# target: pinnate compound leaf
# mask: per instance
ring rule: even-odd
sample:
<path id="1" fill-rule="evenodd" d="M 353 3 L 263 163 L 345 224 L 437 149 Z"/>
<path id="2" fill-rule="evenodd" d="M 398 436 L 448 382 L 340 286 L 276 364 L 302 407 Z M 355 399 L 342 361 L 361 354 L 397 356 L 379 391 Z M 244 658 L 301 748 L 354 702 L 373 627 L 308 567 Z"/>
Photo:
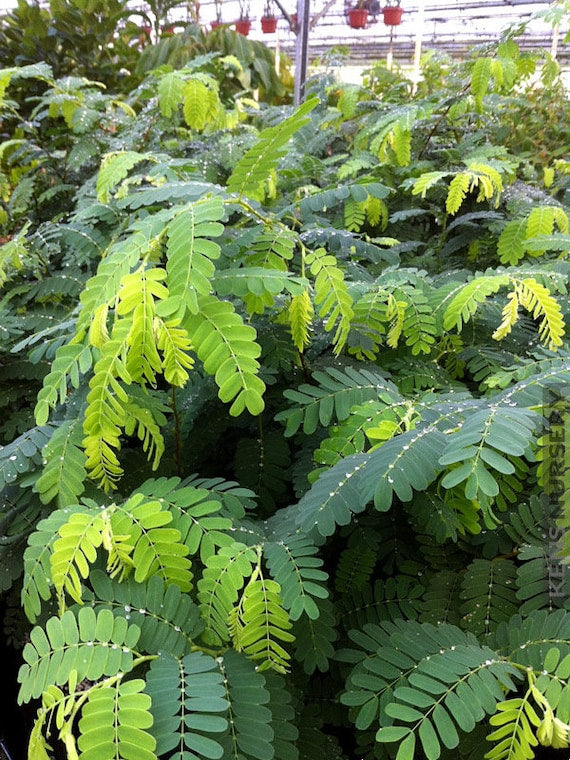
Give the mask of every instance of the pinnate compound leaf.
<path id="1" fill-rule="evenodd" d="M 25 473 L 36 468 L 42 462 L 42 451 L 53 435 L 54 429 L 50 424 L 38 427 L 34 427 L 17 437 L 10 443 L 0 448 L 0 490 L 13 483 Z"/>
<path id="2" fill-rule="evenodd" d="M 285 537 L 277 541 L 265 543 L 263 549 L 264 557 L 272 576 L 280 585 L 283 604 L 292 621 L 298 620 L 304 612 L 310 619 L 316 619 L 319 615 L 319 610 L 314 598 L 321 599 L 328 597 L 328 589 L 323 585 L 329 575 L 322 570 L 323 560 L 316 556 L 318 550 L 308 537 L 300 534 Z"/>
<path id="3" fill-rule="evenodd" d="M 474 96 L 478 111 L 481 111 L 483 107 L 483 99 L 487 92 L 489 87 L 491 76 L 491 65 L 492 59 L 488 57 L 482 56 L 476 59 L 473 67 L 471 79 L 471 90 Z"/>
<path id="4" fill-rule="evenodd" d="M 309 121 L 308 115 L 316 106 L 319 101 L 315 98 L 309 98 L 288 118 L 282 121 L 277 125 L 266 129 L 261 132 L 257 141 L 245 154 L 235 167 L 227 182 L 227 190 L 231 193 L 237 193 L 241 196 L 247 196 L 253 199 L 263 201 L 265 197 L 265 191 L 264 184 L 281 159 L 285 155 L 288 143 L 293 134 Z"/>
<path id="5" fill-rule="evenodd" d="M 169 526 L 173 519 L 172 515 L 160 501 L 146 499 L 142 493 L 136 493 L 121 506 L 110 508 L 112 533 L 119 537 L 126 536 L 126 541 L 132 548 L 131 562 L 134 569 L 134 580 L 140 583 L 157 574 L 166 585 L 175 584 L 183 591 L 188 591 L 192 585 L 191 562 L 187 559 L 188 549 L 181 541 L 181 535 L 178 529 Z"/>
<path id="6" fill-rule="evenodd" d="M 522 219 L 516 219 L 508 221 L 503 230 L 499 238 L 497 246 L 497 253 L 502 264 L 509 265 L 517 265 L 522 258 L 524 258 L 525 252 L 524 240 L 526 240 L 527 218 L 523 217 Z"/>
<path id="7" fill-rule="evenodd" d="M 349 366 L 341 369 L 330 367 L 323 371 L 315 371 L 312 375 L 315 385 L 302 384 L 296 389 L 289 389 L 284 392 L 285 397 L 296 404 L 292 408 L 278 413 L 275 419 L 286 423 L 285 435 L 290 436 L 297 432 L 301 426 L 305 434 L 314 433 L 319 425 L 328 427 L 334 419 L 340 422 L 348 418 L 352 407 L 363 402 L 375 400 L 383 394 L 392 401 L 396 401 L 400 396 L 395 386 L 378 372 Z"/>
<path id="8" fill-rule="evenodd" d="M 250 577 L 253 565 L 257 563 L 258 559 L 255 550 L 243 544 L 236 542 L 231 545 L 221 547 L 218 553 L 209 557 L 202 577 L 198 582 L 198 598 L 201 611 L 206 627 L 205 637 L 215 643 L 229 641 L 228 617 L 237 601 L 239 592 L 243 587 L 246 578 Z"/>
<path id="9" fill-rule="evenodd" d="M 139 649 L 150 654 L 157 654 L 161 651 L 168 652 L 175 657 L 183 656 L 188 653 L 204 627 L 199 615 L 199 609 L 188 594 L 182 592 L 178 586 L 174 584 L 167 586 L 159 576 L 153 575 L 146 583 L 138 583 L 131 577 L 119 582 L 110 578 L 108 574 L 96 569 L 90 573 L 90 581 L 97 599 L 96 610 L 106 607 L 112 611 L 115 616 L 125 617 L 140 628 Z"/>
<path id="10" fill-rule="evenodd" d="M 207 296 L 212 290 L 211 281 L 215 271 L 213 261 L 219 258 L 221 251 L 220 246 L 208 238 L 220 236 L 224 228 L 219 221 L 224 215 L 222 200 L 218 197 L 201 199 L 179 210 L 167 227 L 167 249 L 166 282 L 169 292 L 169 298 L 160 307 L 160 315 L 174 315 L 181 319 L 187 309 L 195 315 L 199 310 L 197 298 L 199 294 Z"/>
<path id="11" fill-rule="evenodd" d="M 142 692 L 145 687 L 145 681 L 139 678 L 127 681 L 119 681 L 110 685 L 91 689 L 87 702 L 83 708 L 79 728 L 78 746 L 82 760 L 95 760 L 102 757 L 112 757 L 117 760 L 155 760 L 156 739 L 146 730 L 152 726 L 153 718 L 150 710 L 151 698 Z"/>
<path id="12" fill-rule="evenodd" d="M 444 329 L 448 330 L 455 326 L 460 332 L 463 325 L 467 323 L 475 313 L 480 303 L 484 302 L 487 297 L 495 293 L 503 286 L 509 283 L 509 277 L 505 275 L 484 275 L 475 278 L 461 288 L 448 305 L 444 314 Z"/>
<path id="13" fill-rule="evenodd" d="M 296 745 L 296 741 L 299 737 L 299 732 L 296 726 L 296 713 L 292 701 L 292 697 L 283 677 L 273 672 L 264 672 L 265 688 L 270 692 L 270 703 L 272 716 L 271 721 L 271 727 L 274 733 L 273 743 L 275 760 L 299 760 L 299 751 Z"/>
<path id="14" fill-rule="evenodd" d="M 260 577 L 255 579 L 251 579 L 244 589 L 238 604 L 230 613 L 230 632 L 236 651 L 243 651 L 249 659 L 257 663 L 259 672 L 270 669 L 282 673 L 287 673 L 290 655 L 283 644 L 293 642 L 295 637 L 289 632 L 292 625 L 279 595 L 280 587 L 278 582 Z"/>
<path id="15" fill-rule="evenodd" d="M 19 704 L 38 698 L 50 684 L 63 685 L 71 681 L 77 683 L 86 678 L 91 681 L 97 681 L 103 676 L 111 676 L 120 672 L 127 673 L 133 668 L 133 649 L 137 644 L 140 632 L 139 628 L 121 617 L 114 617 L 110 610 L 101 610 L 97 615 L 91 607 L 83 606 L 76 615 L 72 610 L 65 611 L 62 616 L 49 618 L 44 628 L 36 626 L 30 634 L 30 641 L 25 645 L 23 653 L 24 664 L 20 668 L 18 679 L 21 685 L 18 700 Z"/>
<path id="16" fill-rule="evenodd" d="M 69 519 L 58 528 L 59 537 L 55 540 L 51 557 L 51 574 L 54 587 L 58 596 L 61 610 L 65 608 L 64 593 L 68 594 L 75 602 L 82 604 L 82 580 L 88 577 L 91 566 L 97 558 L 97 550 L 103 542 L 103 531 L 105 523 L 99 512 L 76 512 L 70 515 Z"/>
<path id="17" fill-rule="evenodd" d="M 80 383 L 80 375 L 85 373 L 90 369 L 92 361 L 91 348 L 78 344 L 70 344 L 58 348 L 50 371 L 44 379 L 42 388 L 38 395 L 35 410 L 35 417 L 37 424 L 45 424 L 48 419 L 50 409 L 54 409 L 59 404 L 63 404 L 67 397 L 69 380 L 74 388 L 78 388 Z"/>
<path id="18" fill-rule="evenodd" d="M 328 253 L 323 248 L 319 248 L 306 256 L 306 261 L 315 279 L 314 287 L 315 291 L 314 303 L 320 317 L 325 320 L 324 326 L 327 333 L 334 330 L 333 341 L 336 354 L 340 353 L 347 339 L 350 328 L 351 320 L 354 314 L 352 307 L 353 300 L 346 286 L 342 270 L 338 267 L 336 258 Z"/>
<path id="19" fill-rule="evenodd" d="M 98 200 L 102 203 L 108 203 L 112 192 L 121 181 L 125 179 L 131 169 L 137 164 L 147 160 L 151 157 L 149 153 L 139 153 L 135 151 L 119 151 L 106 154 L 103 158 L 100 170 L 97 177 L 96 186 Z"/>
<path id="20" fill-rule="evenodd" d="M 42 453 L 46 463 L 42 474 L 35 484 L 34 490 L 38 492 L 41 502 L 46 504 L 54 500 L 59 508 L 77 503 L 79 496 L 84 492 L 84 480 L 86 479 L 85 456 L 81 448 L 82 432 L 80 421 L 76 419 L 64 421 L 55 431 Z"/>
<path id="21" fill-rule="evenodd" d="M 83 442 L 87 461 L 86 466 L 92 478 L 99 480 L 102 486 L 108 490 L 112 489 L 123 471 L 114 450 L 120 447 L 120 436 L 127 419 L 126 407 L 128 400 L 128 396 L 121 382 L 131 384 L 131 379 L 124 362 L 130 331 L 130 319 L 122 319 L 115 322 L 110 340 L 103 346 L 100 357 L 95 366 L 88 396 L 83 426 L 85 436 Z"/>
<path id="22" fill-rule="evenodd" d="M 228 704 L 228 732 L 222 738 L 224 760 L 240 760 L 244 758 L 252 760 L 271 760 L 274 756 L 274 730 L 271 725 L 273 717 L 270 701 L 270 693 L 266 686 L 264 675 L 258 672 L 253 664 L 242 655 L 233 650 L 228 650 L 220 660 L 219 667 L 224 679 Z"/>
<path id="23" fill-rule="evenodd" d="M 67 507 L 67 512 L 63 510 L 56 510 L 36 525 L 35 531 L 31 533 L 24 555 L 24 576 L 21 595 L 22 605 L 29 620 L 34 623 L 41 610 L 41 603 L 50 599 L 53 585 L 51 570 L 51 559 L 53 544 L 59 535 L 59 528 L 70 519 L 70 514 L 83 508 L 79 506 Z"/>
<path id="24" fill-rule="evenodd" d="M 315 618 L 311 618 L 307 615 L 302 615 L 295 624 L 293 631 L 296 637 L 295 659 L 302 663 L 304 672 L 309 676 L 318 670 L 324 673 L 329 670 L 330 662 L 335 657 L 335 650 L 333 643 L 337 638 L 336 624 L 337 624 L 335 608 L 329 599 L 319 598 L 316 603 L 318 614 Z"/>
<path id="25" fill-rule="evenodd" d="M 177 659 L 166 653 L 161 653 L 152 663 L 146 681 L 145 691 L 150 696 L 153 721 L 150 732 L 156 741 L 156 755 L 161 756 L 176 750 L 176 754 L 168 756 L 185 760 L 196 757 L 217 760 L 223 757 L 222 735 L 228 728 L 228 709 L 227 688 L 215 658 L 196 650 L 181 659 Z"/>
<path id="26" fill-rule="evenodd" d="M 167 118 L 171 118 L 183 99 L 184 80 L 176 70 L 162 75 L 157 86 L 159 107 L 162 114 Z"/>
<path id="27" fill-rule="evenodd" d="M 263 394 L 265 390 L 265 385 L 258 375 L 260 365 L 257 359 L 262 351 L 256 341 L 256 332 L 253 327 L 244 324 L 242 318 L 236 313 L 232 304 L 210 295 L 198 297 L 198 314 L 188 314 L 183 323 L 207 373 L 214 375 L 219 388 L 218 397 L 225 402 L 233 402 L 230 408 L 230 415 L 237 416 L 247 409 L 254 416 L 260 414 L 264 408 Z"/>
<path id="28" fill-rule="evenodd" d="M 530 689 L 523 698 L 519 697 L 509 699 L 498 703 L 496 713 L 489 718 L 490 725 L 497 728 L 487 736 L 487 740 L 497 742 L 493 748 L 484 755 L 489 760 L 509 760 L 519 758 L 530 758 L 534 757 L 533 747 L 536 747 L 539 743 L 534 730 L 540 726 L 541 721 L 529 699 L 530 695 Z"/>

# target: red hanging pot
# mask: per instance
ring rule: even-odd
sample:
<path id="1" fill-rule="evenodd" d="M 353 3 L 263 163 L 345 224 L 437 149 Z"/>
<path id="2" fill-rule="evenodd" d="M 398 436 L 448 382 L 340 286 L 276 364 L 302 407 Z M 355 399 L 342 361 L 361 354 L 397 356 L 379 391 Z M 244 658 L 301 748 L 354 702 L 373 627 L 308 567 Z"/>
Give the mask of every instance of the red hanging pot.
<path id="1" fill-rule="evenodd" d="M 244 36 L 248 36 L 249 32 L 251 28 L 251 21 L 248 19 L 241 19 L 235 22 L 235 28 L 236 32 Z"/>
<path id="2" fill-rule="evenodd" d="M 275 33 L 277 26 L 277 18 L 273 17 L 261 17 L 261 27 L 263 33 Z"/>
<path id="3" fill-rule="evenodd" d="M 394 7 L 386 7 L 382 9 L 384 24 L 390 26 L 395 26 L 400 25 L 403 12 L 402 8 L 398 6 Z"/>
<path id="4" fill-rule="evenodd" d="M 368 14 L 368 10 L 359 8 L 353 8 L 348 11 L 348 18 L 349 24 L 351 28 L 360 29 L 365 28 L 367 20 Z"/>
<path id="5" fill-rule="evenodd" d="M 291 19 L 292 25 L 291 27 L 293 31 L 296 31 L 298 27 L 298 15 L 297 13 L 293 13 L 290 17 Z"/>
<path id="6" fill-rule="evenodd" d="M 213 30 L 222 25 L 223 22 L 221 21 L 217 21 L 217 20 L 211 22 L 211 29 Z"/>

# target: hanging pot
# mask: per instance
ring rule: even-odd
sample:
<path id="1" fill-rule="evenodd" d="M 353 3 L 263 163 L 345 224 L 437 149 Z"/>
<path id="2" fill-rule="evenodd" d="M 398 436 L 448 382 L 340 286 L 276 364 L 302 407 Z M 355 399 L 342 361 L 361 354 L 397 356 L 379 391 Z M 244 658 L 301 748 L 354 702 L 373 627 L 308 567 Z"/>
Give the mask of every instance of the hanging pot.
<path id="1" fill-rule="evenodd" d="M 263 33 L 275 33 L 277 26 L 277 18 L 273 17 L 261 17 L 261 27 Z"/>
<path id="2" fill-rule="evenodd" d="M 382 9 L 384 24 L 390 26 L 395 26 L 400 25 L 403 12 L 403 8 L 397 6 L 395 7 L 386 7 Z"/>
<path id="3" fill-rule="evenodd" d="M 222 25 L 224 23 L 221 21 L 216 20 L 211 22 L 211 29 L 213 30 Z"/>
<path id="4" fill-rule="evenodd" d="M 350 27 L 356 29 L 361 29 L 365 28 L 367 20 L 368 14 L 368 10 L 364 8 L 351 8 L 348 12 L 348 19 Z"/>
<path id="5" fill-rule="evenodd" d="M 251 28 L 251 21 L 248 19 L 241 19 L 235 22 L 235 28 L 236 32 L 244 36 L 248 36 L 249 32 Z"/>
<path id="6" fill-rule="evenodd" d="M 298 25 L 298 13 L 294 13 L 290 15 L 291 21 L 291 27 L 292 31 L 297 31 Z"/>

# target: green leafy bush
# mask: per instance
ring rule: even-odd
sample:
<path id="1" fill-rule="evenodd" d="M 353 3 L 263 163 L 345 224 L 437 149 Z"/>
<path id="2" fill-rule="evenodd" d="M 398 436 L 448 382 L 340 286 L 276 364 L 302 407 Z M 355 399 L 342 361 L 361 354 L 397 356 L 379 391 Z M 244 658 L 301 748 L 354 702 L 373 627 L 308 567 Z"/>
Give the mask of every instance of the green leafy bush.
<path id="1" fill-rule="evenodd" d="M 59 80 L 45 63 L 3 71 L 5 91 L 27 76 L 41 89 L 32 132 L 6 94 L 1 108 L 15 131 L 0 153 L 4 207 L 0 262 L 2 330 L 1 568 L 5 633 L 21 650 L 18 703 L 38 706 L 29 741 L 29 757 L 45 760 L 58 750 L 71 758 L 240 758 L 302 760 L 323 752 L 330 758 L 531 758 L 538 747 L 568 748 L 570 724 L 570 595 L 557 541 L 570 519 L 549 496 L 548 424 L 568 382 L 568 209 L 564 182 L 544 182 L 540 152 L 528 157 L 514 139 L 503 146 L 497 137 L 514 119 L 533 64 L 510 39 L 494 54 L 452 69 L 439 94 L 429 83 L 410 103 L 399 82 L 388 98 L 313 82 L 309 99 L 301 107 L 233 104 L 215 77 L 209 55 L 180 69 L 155 69 L 125 100 L 104 92 L 94 81 Z"/>

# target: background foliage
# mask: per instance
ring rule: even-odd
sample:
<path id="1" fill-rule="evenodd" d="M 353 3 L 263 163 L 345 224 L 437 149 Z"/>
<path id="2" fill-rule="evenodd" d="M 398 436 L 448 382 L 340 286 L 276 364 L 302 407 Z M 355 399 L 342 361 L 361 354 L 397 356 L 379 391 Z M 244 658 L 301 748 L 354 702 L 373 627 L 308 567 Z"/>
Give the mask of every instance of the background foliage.
<path id="1" fill-rule="evenodd" d="M 116 66 L 86 59 L 95 69 L 54 70 L 55 60 L 22 60 L 2 71 L 0 306 L 2 367 L 0 584 L 5 637 L 19 653 L 18 706 L 31 709 L 27 739 L 29 758 L 240 758 L 304 760 L 324 751 L 329 758 L 524 758 L 568 747 L 570 723 L 570 623 L 568 577 L 559 559 L 569 518 L 550 479 L 557 461 L 550 444 L 567 409 L 568 229 L 568 101 L 554 60 L 520 53 L 514 37 L 460 65 L 426 56 L 424 83 L 413 97 L 404 77 L 375 68 L 364 87 L 338 85 L 327 72 L 310 83 L 308 99 L 297 111 L 281 103 L 287 87 L 271 77 L 263 87 L 272 104 L 251 99 L 253 76 L 238 53 L 242 41 L 227 31 L 207 35 L 192 29 L 144 51 L 128 80 L 115 81 Z"/>

